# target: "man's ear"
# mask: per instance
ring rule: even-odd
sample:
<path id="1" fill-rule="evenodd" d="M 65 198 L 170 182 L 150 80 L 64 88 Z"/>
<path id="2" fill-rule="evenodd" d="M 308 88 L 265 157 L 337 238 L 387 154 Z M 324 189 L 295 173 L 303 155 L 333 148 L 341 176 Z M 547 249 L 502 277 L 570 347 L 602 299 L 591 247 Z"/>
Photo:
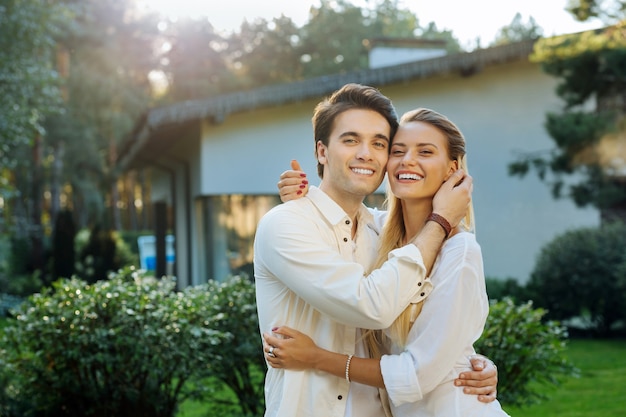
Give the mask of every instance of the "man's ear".
<path id="1" fill-rule="evenodd" d="M 321 140 L 316 142 L 316 154 L 317 160 L 319 164 L 325 165 L 327 161 L 327 154 L 328 150 L 326 145 L 323 144 Z"/>

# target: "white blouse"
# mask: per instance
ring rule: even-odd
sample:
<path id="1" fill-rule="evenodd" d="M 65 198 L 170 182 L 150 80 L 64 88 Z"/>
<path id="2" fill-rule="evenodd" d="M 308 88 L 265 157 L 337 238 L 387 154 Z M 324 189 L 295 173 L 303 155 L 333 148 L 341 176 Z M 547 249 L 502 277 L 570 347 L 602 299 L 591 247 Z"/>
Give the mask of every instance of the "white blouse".
<path id="1" fill-rule="evenodd" d="M 381 360 L 382 373 L 394 417 L 431 417 L 480 416 L 498 417 L 507 416 L 497 400 L 487 404 L 478 401 L 476 396 L 463 394 L 462 388 L 454 386 L 453 382 L 460 372 L 472 370 L 468 357 L 476 353 L 472 344 L 481 336 L 489 309 L 484 277 L 481 249 L 473 233 L 463 232 L 453 236 L 445 242 L 433 267 L 430 279 L 434 288 L 424 303 L 423 310 L 413 325 L 409 334 L 406 347 L 392 346 L 392 355 L 384 355 Z"/>

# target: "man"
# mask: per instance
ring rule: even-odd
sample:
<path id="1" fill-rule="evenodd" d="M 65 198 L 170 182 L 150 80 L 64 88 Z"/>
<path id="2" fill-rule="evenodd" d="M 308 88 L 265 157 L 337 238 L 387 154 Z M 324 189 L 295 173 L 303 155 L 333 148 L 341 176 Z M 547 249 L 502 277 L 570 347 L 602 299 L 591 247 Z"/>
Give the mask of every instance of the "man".
<path id="1" fill-rule="evenodd" d="M 376 255 L 378 232 L 372 213 L 362 205 L 363 199 L 379 187 L 384 177 L 390 141 L 398 127 L 397 117 L 391 101 L 374 88 L 355 84 L 348 84 L 317 105 L 313 118 L 318 173 L 323 180 L 318 188 L 312 186 L 305 198 L 277 206 L 259 221 L 254 248 L 254 259 L 258 313 L 261 333 L 284 324 L 312 337 L 320 347 L 349 355 L 368 356 L 358 329 L 380 329 L 388 327 L 409 303 L 419 301 L 425 295 L 419 285 L 432 265 L 446 235 L 445 228 L 459 224 L 469 203 L 472 186 L 472 179 L 459 171 L 443 185 L 433 201 L 435 220 L 427 223 L 418 237 L 404 247 L 392 251 L 387 262 L 379 269 L 371 271 Z M 378 417 L 385 415 L 377 389 L 338 378 L 309 371 L 297 372 L 268 368 L 265 389 L 267 417 L 290 416 Z M 270 354 L 280 355 L 280 351 L 271 350 Z"/>

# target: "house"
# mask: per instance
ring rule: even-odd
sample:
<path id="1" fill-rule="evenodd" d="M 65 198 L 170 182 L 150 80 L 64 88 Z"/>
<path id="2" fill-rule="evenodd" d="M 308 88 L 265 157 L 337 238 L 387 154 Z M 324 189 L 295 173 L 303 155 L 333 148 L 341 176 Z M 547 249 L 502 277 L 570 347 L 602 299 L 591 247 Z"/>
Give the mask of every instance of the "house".
<path id="1" fill-rule="evenodd" d="M 138 123 L 120 153 L 119 167 L 126 170 L 149 166 L 152 180 L 152 198 L 157 204 L 157 216 L 171 211 L 176 250 L 175 274 L 181 286 L 200 284 L 208 279 L 221 279 L 240 270 L 251 272 L 252 244 L 257 220 L 278 202 L 276 183 L 291 159 L 298 159 L 314 185 L 317 179 L 311 118 L 314 107 L 321 99 L 346 83 L 354 82 L 375 86 L 392 99 L 399 114 L 416 107 L 428 107 L 448 115 L 461 129 L 467 138 L 469 170 L 474 179 L 474 199 L 478 240 L 482 247 L 487 277 L 514 278 L 522 282 L 528 278 L 542 246 L 567 229 L 598 225 L 600 221 L 598 210 L 577 208 L 570 200 L 553 200 L 548 187 L 531 174 L 523 179 L 508 176 L 508 164 L 514 160 L 516 153 L 553 148 L 552 142 L 542 126 L 546 112 L 559 110 L 562 104 L 554 92 L 557 81 L 543 73 L 539 65 L 529 61 L 533 40 L 458 54 L 431 57 L 410 62 L 261 88 L 200 100 L 183 102 L 150 110 Z"/>

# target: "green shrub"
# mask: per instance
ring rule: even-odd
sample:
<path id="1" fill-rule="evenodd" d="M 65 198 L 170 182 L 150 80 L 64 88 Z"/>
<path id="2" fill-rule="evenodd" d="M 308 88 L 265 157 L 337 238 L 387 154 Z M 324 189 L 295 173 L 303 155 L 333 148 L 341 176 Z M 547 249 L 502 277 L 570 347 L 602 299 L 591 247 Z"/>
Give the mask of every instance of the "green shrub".
<path id="1" fill-rule="evenodd" d="M 566 329 L 553 321 L 541 322 L 546 311 L 540 308 L 534 309 L 531 301 L 517 306 L 511 298 L 506 298 L 501 301 L 491 303 L 490 312 L 483 335 L 475 345 L 477 351 L 493 360 L 498 365 L 498 398 L 503 405 L 518 406 L 533 404 L 547 398 L 543 388 L 547 385 L 556 386 L 567 376 L 576 375 L 577 371 L 565 358 L 567 334 Z"/>
<path id="2" fill-rule="evenodd" d="M 238 403 L 212 403 L 209 415 L 259 416 L 263 414 L 264 408 L 264 390 L 265 364 L 259 332 L 254 283 L 244 276 L 230 279 L 227 283 L 219 283 L 215 281 L 211 281 L 206 285 L 208 293 L 214 294 L 207 310 L 216 317 L 212 328 L 220 332 L 229 333 L 232 338 L 224 348 L 221 360 L 212 360 L 211 365 L 211 372 L 212 380 L 208 382 L 209 388 L 218 393 L 223 387 L 219 384 L 214 383 L 216 378 L 231 389 L 236 396 Z"/>
<path id="3" fill-rule="evenodd" d="M 564 320 L 576 317 L 587 318 L 587 326 L 595 329 L 601 336 L 607 336 L 622 321 L 626 320 L 626 244 L 626 227 L 624 223 L 616 222 L 596 228 L 585 228 L 569 231 L 557 237 L 543 248 L 527 285 L 528 292 L 537 306 L 549 309 L 548 317 L 557 320 Z"/>
<path id="4" fill-rule="evenodd" d="M 178 406 L 183 400 L 206 398 L 210 390 L 200 382 L 212 376 L 237 378 L 241 368 L 262 357 L 258 339 L 258 329 L 251 330 L 245 327 L 247 322 L 256 320 L 254 304 L 250 303 L 249 286 L 243 278 L 233 277 L 221 284 L 213 283 L 176 292 L 174 280 L 142 277 L 131 268 L 91 285 L 78 278 L 59 280 L 41 294 L 35 294 L 20 306 L 15 317 L 3 331 L 0 346 L 1 415 L 6 417 L 21 416 L 130 416 L 173 417 Z M 257 339 L 254 345 L 246 346 L 246 340 Z"/>

